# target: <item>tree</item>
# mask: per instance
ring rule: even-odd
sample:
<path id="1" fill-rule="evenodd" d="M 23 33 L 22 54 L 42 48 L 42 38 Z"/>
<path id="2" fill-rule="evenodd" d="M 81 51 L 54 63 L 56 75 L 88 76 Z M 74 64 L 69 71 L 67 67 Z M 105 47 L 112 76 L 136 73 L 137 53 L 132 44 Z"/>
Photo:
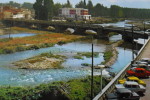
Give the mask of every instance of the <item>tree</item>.
<path id="1" fill-rule="evenodd" d="M 53 0 L 36 0 L 36 1 L 33 6 L 33 7 L 35 11 L 35 19 L 44 20 L 48 20 L 52 18 L 53 14 L 53 7 L 54 5 Z"/>
<path id="2" fill-rule="evenodd" d="M 60 3 L 56 3 L 55 5 L 54 3 L 54 9 L 53 10 L 54 16 L 58 16 L 58 12 L 61 7 L 62 9 L 62 5 Z"/>
<path id="3" fill-rule="evenodd" d="M 74 6 L 77 8 L 86 8 L 86 1 L 84 0 L 84 3 L 82 0 L 77 4 Z"/>
<path id="4" fill-rule="evenodd" d="M 64 4 L 63 7 L 64 8 L 72 8 L 72 6 L 69 0 L 66 1 L 68 2 Z"/>
<path id="5" fill-rule="evenodd" d="M 45 20 L 53 19 L 52 18 L 53 14 L 53 10 L 54 6 L 53 0 L 44 0 L 44 6 L 45 12 L 44 10 L 45 14 Z"/>
<path id="6" fill-rule="evenodd" d="M 17 8 L 21 7 L 21 4 L 11 1 L 7 4 L 14 7 L 19 7 Z"/>
<path id="7" fill-rule="evenodd" d="M 86 8 L 86 0 L 84 0 L 84 8 Z"/>
<path id="8" fill-rule="evenodd" d="M 89 0 L 87 6 L 88 9 L 90 14 L 93 15 L 93 4 L 91 0 Z"/>
<path id="9" fill-rule="evenodd" d="M 77 4 L 74 6 L 77 8 L 84 8 L 84 2 L 82 0 Z"/>
<path id="10" fill-rule="evenodd" d="M 32 9 L 33 8 L 33 4 L 28 2 L 24 2 L 22 5 L 23 9 L 24 8 Z"/>
<path id="11" fill-rule="evenodd" d="M 35 11 L 35 19 L 39 19 L 38 20 L 42 19 L 41 13 L 42 11 L 41 7 L 42 9 L 42 4 L 43 0 L 36 0 L 36 1 L 33 5 L 33 7 Z"/>

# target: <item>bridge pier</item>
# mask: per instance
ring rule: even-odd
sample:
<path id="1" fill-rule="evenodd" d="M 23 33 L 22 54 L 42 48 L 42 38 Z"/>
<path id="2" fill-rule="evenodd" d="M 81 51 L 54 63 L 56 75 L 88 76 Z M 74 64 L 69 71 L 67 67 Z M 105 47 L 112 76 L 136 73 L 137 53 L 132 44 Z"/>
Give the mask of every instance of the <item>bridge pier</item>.
<path id="1" fill-rule="evenodd" d="M 124 41 L 128 42 L 132 42 L 133 40 L 133 38 L 132 37 L 123 35 L 122 38 Z"/>

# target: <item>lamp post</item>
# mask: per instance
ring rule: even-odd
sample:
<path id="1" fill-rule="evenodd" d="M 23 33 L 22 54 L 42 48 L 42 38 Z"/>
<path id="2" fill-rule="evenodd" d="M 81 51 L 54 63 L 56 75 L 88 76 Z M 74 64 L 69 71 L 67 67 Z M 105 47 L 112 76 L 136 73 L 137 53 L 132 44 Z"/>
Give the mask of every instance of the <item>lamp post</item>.
<path id="1" fill-rule="evenodd" d="M 137 44 L 135 46 L 137 47 L 134 49 L 138 50 L 138 46 L 137 43 L 138 45 L 138 40 L 134 40 L 134 42 Z"/>
<path id="2" fill-rule="evenodd" d="M 102 93 L 102 88 L 103 84 L 102 80 L 103 76 L 102 78 L 102 71 L 104 67 L 105 69 L 105 65 L 98 65 L 98 66 L 101 70 L 101 77 L 100 86 L 101 84 L 100 89 Z"/>
<path id="3" fill-rule="evenodd" d="M 93 99 L 93 66 L 94 62 L 93 53 L 94 49 L 93 51 L 93 36 L 91 36 L 92 40 L 92 60 L 91 73 L 91 100 Z"/>
<path id="4" fill-rule="evenodd" d="M 132 31 L 131 29 L 132 33 L 132 60 L 134 60 L 134 52 L 133 54 L 134 46 L 134 35 L 133 30 L 134 32 L 134 27 L 132 23 Z"/>
<path id="5" fill-rule="evenodd" d="M 97 35 L 97 32 L 95 32 L 92 30 L 86 30 L 85 33 L 89 35 L 90 35 L 91 39 L 92 46 L 91 50 L 92 48 L 91 52 L 92 56 L 92 60 L 91 73 L 91 100 L 93 99 L 93 75 L 94 77 L 93 72 L 94 67 L 93 69 L 94 65 L 94 55 L 93 57 L 94 53 L 94 52 L 93 48 L 94 50 L 93 45 L 93 35 Z"/>
<path id="6" fill-rule="evenodd" d="M 144 26 L 144 37 L 145 35 L 145 21 L 143 22 Z M 145 43 L 145 37 L 144 39 L 144 45 Z"/>

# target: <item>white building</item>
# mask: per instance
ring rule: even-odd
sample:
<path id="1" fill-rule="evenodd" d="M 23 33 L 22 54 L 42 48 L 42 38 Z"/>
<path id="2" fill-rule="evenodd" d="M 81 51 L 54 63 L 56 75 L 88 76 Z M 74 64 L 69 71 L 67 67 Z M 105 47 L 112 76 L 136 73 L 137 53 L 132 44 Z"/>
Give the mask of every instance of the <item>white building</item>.
<path id="1" fill-rule="evenodd" d="M 11 17 L 15 19 L 16 18 L 22 19 L 25 18 L 24 14 L 15 14 L 17 15 L 14 15 Z"/>
<path id="2" fill-rule="evenodd" d="M 90 20 L 91 19 L 91 15 L 89 15 L 88 10 L 89 9 L 79 8 L 61 8 L 59 11 L 59 16 L 69 18 L 81 19 Z"/>

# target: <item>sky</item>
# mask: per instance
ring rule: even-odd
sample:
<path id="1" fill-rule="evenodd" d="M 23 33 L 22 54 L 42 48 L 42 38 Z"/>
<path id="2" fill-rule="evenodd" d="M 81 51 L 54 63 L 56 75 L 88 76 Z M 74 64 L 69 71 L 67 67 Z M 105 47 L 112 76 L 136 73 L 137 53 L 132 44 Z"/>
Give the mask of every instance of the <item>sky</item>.
<path id="1" fill-rule="evenodd" d="M 150 9 L 150 0 L 92 0 L 92 1 L 94 5 L 98 3 L 100 3 L 107 7 L 110 7 L 110 5 L 118 5 L 122 7 L 137 8 L 146 8 Z M 6 3 L 10 1 L 13 1 L 18 3 L 29 2 L 33 3 L 37 0 L 0 0 L 0 3 Z M 61 3 L 65 3 L 68 1 L 66 0 L 53 0 L 55 4 L 56 3 L 58 2 Z M 75 5 L 76 4 L 80 1 L 82 0 L 70 0 L 71 4 Z M 89 1 L 87 0 L 86 0 L 87 2 Z"/>

